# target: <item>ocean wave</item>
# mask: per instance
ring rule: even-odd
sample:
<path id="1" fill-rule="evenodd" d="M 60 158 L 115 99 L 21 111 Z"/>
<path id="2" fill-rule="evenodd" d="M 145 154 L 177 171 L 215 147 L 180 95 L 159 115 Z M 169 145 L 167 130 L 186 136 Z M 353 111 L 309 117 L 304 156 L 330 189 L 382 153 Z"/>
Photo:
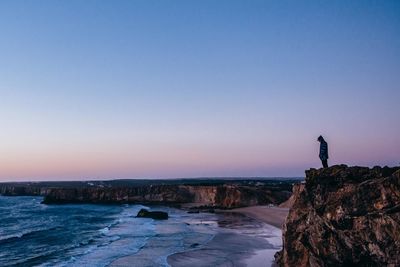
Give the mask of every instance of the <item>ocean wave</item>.
<path id="1" fill-rule="evenodd" d="M 92 266 L 95 261 L 97 266 L 106 266 L 118 258 L 136 254 L 143 250 L 154 249 L 156 244 L 171 244 L 172 248 L 167 245 L 168 252 L 180 250 L 182 237 L 173 237 L 168 228 L 178 229 L 180 233 L 188 230 L 186 224 L 182 222 L 182 216 L 168 210 L 171 216 L 169 221 L 160 222 L 150 219 L 136 218 L 136 213 L 145 206 L 137 205 L 126 205 L 113 207 L 97 205 L 80 205 L 50 206 L 43 211 L 37 204 L 37 200 L 32 201 L 28 198 L 14 198 L 4 200 L 9 201 L 9 205 L 1 204 L 6 207 L 3 213 L 8 215 L 12 210 L 16 211 L 15 215 L 10 217 L 15 221 L 0 226 L 4 226 L 0 232 L 0 266 L 22 265 L 27 266 Z M 151 259 L 160 262 L 163 267 L 166 262 L 166 254 L 159 259 Z M 159 234 L 160 228 L 164 229 L 164 234 Z M 17 205 L 19 204 L 24 201 L 26 205 Z M 152 238 L 152 244 L 147 243 Z M 156 207 L 160 209 L 167 209 L 163 207 Z M 167 224 L 172 226 L 166 228 Z M 26 249 L 28 245 L 30 249 Z"/>
<path id="2" fill-rule="evenodd" d="M 101 229 L 100 228 L 99 232 L 104 235 L 107 235 L 105 234 L 109 233 L 110 230 L 109 227 L 106 227 Z"/>
<path id="3" fill-rule="evenodd" d="M 15 240 L 19 240 L 32 235 L 35 234 L 44 232 L 49 231 L 55 230 L 61 228 L 59 227 L 50 227 L 52 228 L 47 228 L 33 229 L 10 235 L 8 235 L 0 237 L 0 244 L 7 242 L 10 242 Z"/>

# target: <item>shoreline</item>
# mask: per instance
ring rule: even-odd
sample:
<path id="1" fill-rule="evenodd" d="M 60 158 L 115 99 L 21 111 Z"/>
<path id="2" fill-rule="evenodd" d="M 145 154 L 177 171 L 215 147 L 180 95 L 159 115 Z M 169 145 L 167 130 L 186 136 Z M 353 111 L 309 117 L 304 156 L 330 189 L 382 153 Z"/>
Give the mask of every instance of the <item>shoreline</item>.
<path id="1" fill-rule="evenodd" d="M 109 266 L 118 267 L 132 266 L 133 263 L 145 266 L 169 266 L 174 267 L 189 266 L 194 267 L 199 266 L 235 266 L 239 267 L 252 266 L 276 266 L 275 260 L 273 255 L 282 248 L 282 228 L 278 227 L 284 222 L 288 209 L 275 207 L 261 206 L 256 206 L 252 207 L 240 208 L 230 210 L 215 210 L 216 215 L 211 239 L 204 236 L 199 239 L 190 237 L 184 240 L 184 243 L 194 245 L 188 246 L 183 250 L 179 251 L 171 251 L 168 247 L 167 243 L 150 239 L 144 248 L 136 253 L 119 258 L 110 263 Z M 203 227 L 203 225 L 210 225 L 210 214 L 204 213 L 198 214 L 186 214 L 189 216 L 183 222 L 190 227 Z M 166 228 L 164 224 L 159 224 L 161 232 L 169 232 L 172 230 Z M 162 258 L 165 263 L 158 262 L 154 262 L 152 257 Z M 151 250 L 145 249 L 151 246 Z M 151 251 L 152 256 L 148 257 Z"/>
<path id="2" fill-rule="evenodd" d="M 200 248 L 174 253 L 167 257 L 168 264 L 173 267 L 190 266 L 220 266 L 220 264 L 224 266 L 266 266 L 266 262 L 270 262 L 270 266 L 277 266 L 274 257 L 275 253 L 281 249 L 282 245 L 282 226 L 290 209 L 286 208 L 263 206 L 251 206 L 253 207 L 238 208 L 230 210 L 216 210 L 216 214 L 221 214 L 225 216 L 242 216 L 253 221 L 252 225 L 253 231 L 260 228 L 268 228 L 274 231 L 276 235 L 275 237 L 269 236 L 264 233 L 255 233 L 252 235 L 245 234 L 246 230 L 241 229 L 244 232 L 230 233 L 218 233 L 207 243 Z M 210 256 L 214 261 L 206 262 Z M 224 259 L 224 261 L 214 262 L 220 258 Z M 240 224 L 237 228 L 240 229 Z"/>
<path id="3" fill-rule="evenodd" d="M 285 208 L 274 206 L 265 206 L 259 205 L 257 206 L 253 206 L 240 208 L 236 208 L 231 210 L 217 210 L 218 213 L 238 213 L 262 222 L 273 226 L 282 230 L 282 228 L 289 211 L 289 208 Z"/>

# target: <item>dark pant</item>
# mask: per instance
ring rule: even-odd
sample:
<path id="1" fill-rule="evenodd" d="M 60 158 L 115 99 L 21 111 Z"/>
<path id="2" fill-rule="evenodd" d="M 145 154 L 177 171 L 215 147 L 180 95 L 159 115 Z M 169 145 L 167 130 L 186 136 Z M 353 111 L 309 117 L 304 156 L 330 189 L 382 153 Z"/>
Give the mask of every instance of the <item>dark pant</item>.
<path id="1" fill-rule="evenodd" d="M 328 168 L 328 165 L 327 160 L 321 160 L 322 162 L 323 168 Z"/>

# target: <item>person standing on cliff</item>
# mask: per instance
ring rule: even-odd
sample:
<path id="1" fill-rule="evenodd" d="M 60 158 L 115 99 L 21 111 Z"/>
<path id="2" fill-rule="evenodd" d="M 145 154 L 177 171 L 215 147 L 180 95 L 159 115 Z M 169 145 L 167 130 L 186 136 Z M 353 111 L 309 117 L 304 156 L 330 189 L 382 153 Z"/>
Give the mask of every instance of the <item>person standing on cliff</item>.
<path id="1" fill-rule="evenodd" d="M 320 137 L 319 135 L 318 140 L 320 143 L 320 147 L 319 158 L 320 158 L 322 162 L 323 168 L 327 168 L 328 167 L 328 163 L 327 161 L 329 157 L 328 156 L 328 145 L 327 143 L 321 135 Z"/>

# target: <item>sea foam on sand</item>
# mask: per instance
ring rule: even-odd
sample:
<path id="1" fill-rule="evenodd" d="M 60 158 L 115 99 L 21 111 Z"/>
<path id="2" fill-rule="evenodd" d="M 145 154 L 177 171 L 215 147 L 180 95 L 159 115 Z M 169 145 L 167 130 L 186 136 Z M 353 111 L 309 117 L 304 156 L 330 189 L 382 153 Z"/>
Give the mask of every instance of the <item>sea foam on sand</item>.
<path id="1" fill-rule="evenodd" d="M 273 266 L 274 254 L 281 249 L 282 244 L 281 235 L 282 234 L 280 229 L 255 219 L 236 213 L 230 213 L 224 212 L 217 222 L 216 232 L 213 238 L 204 245 L 193 250 L 185 251 L 173 254 L 168 257 L 168 263 L 172 266 L 249 266 Z"/>
<path id="2" fill-rule="evenodd" d="M 236 212 L 225 212 L 218 214 L 201 213 L 197 214 L 189 214 L 183 211 L 164 207 L 171 215 L 169 221 L 155 221 L 155 235 L 149 238 L 139 251 L 113 261 L 110 266 L 116 267 L 129 266 L 160 266 L 183 266 L 187 267 L 208 266 L 272 266 L 275 252 L 281 249 L 281 230 L 260 220 L 252 218 Z"/>

